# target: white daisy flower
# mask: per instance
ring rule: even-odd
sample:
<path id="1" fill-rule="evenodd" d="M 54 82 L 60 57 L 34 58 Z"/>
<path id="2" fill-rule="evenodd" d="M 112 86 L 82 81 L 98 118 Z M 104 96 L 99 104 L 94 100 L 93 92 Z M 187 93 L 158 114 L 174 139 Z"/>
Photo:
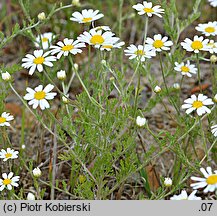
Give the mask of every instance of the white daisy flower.
<path id="1" fill-rule="evenodd" d="M 185 103 L 187 103 L 182 105 L 182 109 L 187 109 L 186 111 L 187 115 L 196 110 L 197 114 L 200 116 L 206 113 L 211 113 L 211 110 L 208 108 L 206 106 L 215 104 L 211 101 L 213 100 L 202 94 L 199 94 L 198 97 L 195 95 L 191 95 L 191 98 L 189 98 L 184 101 Z"/>
<path id="2" fill-rule="evenodd" d="M 4 179 L 0 179 L 0 191 L 2 191 L 6 188 L 5 187 L 9 190 L 12 190 L 12 186 L 17 187 L 19 186 L 17 182 L 18 182 L 20 178 L 19 176 L 14 176 L 13 178 L 13 172 L 10 172 L 8 175 L 5 173 L 2 174 L 2 178 Z"/>
<path id="3" fill-rule="evenodd" d="M 181 72 L 182 75 L 185 76 L 192 77 L 192 74 L 196 74 L 197 72 L 197 67 L 196 69 L 195 65 L 191 64 L 190 63 L 189 59 L 186 64 L 183 62 L 179 64 L 178 62 L 175 62 L 175 66 L 177 67 L 174 67 L 174 71 L 175 69 L 176 71 Z"/>
<path id="4" fill-rule="evenodd" d="M 0 158 L 4 160 L 2 161 L 7 161 L 9 159 L 13 159 L 18 158 L 18 153 L 20 152 L 16 151 L 12 150 L 14 149 L 8 148 L 7 148 L 6 152 L 3 148 L 0 153 Z"/>
<path id="5" fill-rule="evenodd" d="M 54 34 L 52 32 L 48 32 L 37 36 L 36 39 L 35 46 L 37 47 L 41 47 L 45 50 L 49 48 L 51 45 L 52 41 L 54 38 Z"/>
<path id="6" fill-rule="evenodd" d="M 50 51 L 52 55 L 53 55 L 57 53 L 57 59 L 60 59 L 62 55 L 67 56 L 68 56 L 70 52 L 71 54 L 76 55 L 77 53 L 81 53 L 83 51 L 79 48 L 85 47 L 85 45 L 84 43 L 80 43 L 78 42 L 80 41 L 66 38 L 62 41 L 64 42 L 60 41 L 56 44 L 59 46 L 51 46 L 51 48 L 52 50 Z"/>
<path id="7" fill-rule="evenodd" d="M 197 189 L 207 187 L 204 189 L 204 193 L 210 192 L 214 192 L 217 188 L 217 170 L 214 171 L 214 175 L 212 172 L 212 171 L 211 167 L 207 167 L 206 170 L 204 168 L 200 168 L 200 170 L 204 176 L 206 178 L 195 177 L 191 177 L 191 180 L 196 181 L 198 182 L 196 183 L 192 183 L 191 186 L 193 189 Z"/>
<path id="8" fill-rule="evenodd" d="M 162 35 L 160 34 L 156 34 L 158 35 L 154 35 L 154 39 L 150 38 L 148 38 L 146 39 L 146 43 L 151 46 L 154 50 L 159 52 L 162 51 L 170 50 L 170 46 L 174 45 L 173 44 L 173 42 L 172 41 L 168 41 L 168 37 L 166 36 L 162 37 Z"/>
<path id="9" fill-rule="evenodd" d="M 143 45 L 134 46 L 136 45 L 131 45 L 125 50 L 124 51 L 126 56 L 130 56 L 129 57 L 130 60 L 136 58 L 136 60 L 140 60 L 140 61 L 144 62 L 146 58 L 150 58 L 149 59 L 153 57 L 154 56 L 156 56 L 156 52 L 152 49 L 153 48 L 147 45 L 143 46 Z"/>
<path id="10" fill-rule="evenodd" d="M 214 124 L 211 128 L 211 131 L 214 136 L 217 137 L 217 123 L 215 126 Z"/>
<path id="11" fill-rule="evenodd" d="M 169 199 L 172 200 L 201 200 L 201 197 L 197 197 L 195 194 L 197 193 L 197 190 L 195 190 L 188 196 L 187 192 L 184 190 L 182 190 L 181 194 L 177 195 L 175 195 Z"/>
<path id="12" fill-rule="evenodd" d="M 92 28 L 96 31 L 102 30 L 105 31 L 111 31 L 110 27 L 108 26 L 98 26 L 94 28 Z"/>
<path id="13" fill-rule="evenodd" d="M 11 115 L 10 114 L 10 113 L 3 112 L 0 117 L 0 126 L 10 126 L 9 120 L 10 121 L 11 121 L 15 118 Z"/>
<path id="14" fill-rule="evenodd" d="M 217 7 L 217 0 L 207 0 L 209 1 L 211 6 L 216 7 Z"/>
<path id="15" fill-rule="evenodd" d="M 105 42 L 100 48 L 100 50 L 112 51 L 110 50 L 114 48 L 120 49 L 125 43 L 126 42 L 120 41 L 122 42 L 117 42 L 121 39 L 117 37 L 114 37 L 114 39 L 110 41 L 111 42 L 106 44 Z"/>
<path id="16" fill-rule="evenodd" d="M 152 15 L 155 15 L 159 17 L 163 17 L 161 15 L 161 13 L 164 13 L 164 9 L 163 8 L 162 10 L 160 5 L 153 6 L 152 2 L 143 1 L 143 4 L 139 3 L 135 5 L 133 5 L 133 8 L 138 11 L 139 16 L 140 15 L 147 14 L 148 17 L 152 17 Z"/>
<path id="17" fill-rule="evenodd" d="M 78 37 L 78 41 L 86 43 L 90 45 L 92 45 L 96 48 L 101 48 L 99 47 L 105 44 L 109 44 L 112 43 L 115 39 L 117 37 L 113 37 L 114 35 L 114 33 L 107 31 L 103 33 L 102 30 L 96 31 L 94 30 L 96 29 L 92 29 L 88 32 L 85 32 Z"/>
<path id="18" fill-rule="evenodd" d="M 200 24 L 196 27 L 194 28 L 198 31 L 203 33 L 201 34 L 204 34 L 206 36 L 213 36 L 217 35 L 217 21 L 213 21 L 215 22 L 209 22 L 204 24 Z"/>
<path id="19" fill-rule="evenodd" d="M 33 105 L 33 109 L 36 109 L 38 106 L 43 110 L 50 107 L 49 103 L 46 101 L 52 99 L 58 94 L 54 92 L 50 92 L 54 87 L 53 85 L 49 84 L 44 88 L 44 90 L 42 85 L 40 85 L 34 89 L 34 90 L 28 87 L 26 90 L 28 92 L 24 97 L 24 99 L 29 101 L 28 103 L 30 106 Z"/>
<path id="20" fill-rule="evenodd" d="M 182 48 L 190 52 L 199 53 L 199 51 L 207 51 L 207 44 L 209 40 L 210 39 L 204 39 L 203 36 L 199 37 L 197 36 L 198 35 L 194 36 L 193 42 L 191 39 L 187 38 L 183 41 L 185 42 L 181 42 L 181 46 L 184 47 Z"/>
<path id="21" fill-rule="evenodd" d="M 31 75 L 35 72 L 36 68 L 39 72 L 42 72 L 43 70 L 43 65 L 45 65 L 51 67 L 53 66 L 53 61 L 56 61 L 56 57 L 54 56 L 49 56 L 50 52 L 49 51 L 44 53 L 43 52 L 45 51 L 41 50 L 35 50 L 34 53 L 34 55 L 28 54 L 22 60 L 22 62 L 25 62 L 22 65 L 22 67 L 29 69 L 29 75 Z"/>
<path id="22" fill-rule="evenodd" d="M 95 10 L 95 11 L 92 9 L 83 9 L 81 13 L 76 11 L 76 12 L 73 13 L 71 18 L 70 19 L 70 20 L 80 23 L 87 23 L 92 22 L 101 18 L 104 16 L 103 14 L 99 13 L 99 10 Z"/>
<path id="23" fill-rule="evenodd" d="M 213 41 L 215 40 L 210 40 L 207 45 L 208 50 L 211 54 L 216 53 L 217 53 L 217 42 Z"/>

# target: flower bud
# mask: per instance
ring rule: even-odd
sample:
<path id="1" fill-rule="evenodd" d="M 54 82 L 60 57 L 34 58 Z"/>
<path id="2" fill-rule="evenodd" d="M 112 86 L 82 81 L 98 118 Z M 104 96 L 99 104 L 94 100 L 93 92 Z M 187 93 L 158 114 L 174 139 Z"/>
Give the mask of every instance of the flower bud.
<path id="1" fill-rule="evenodd" d="M 63 70 L 61 70 L 57 72 L 57 78 L 60 80 L 65 80 L 66 76 L 66 72 Z"/>
<path id="2" fill-rule="evenodd" d="M 106 65 L 106 60 L 102 59 L 104 60 L 101 60 L 101 64 L 104 65 Z"/>
<path id="3" fill-rule="evenodd" d="M 33 176 L 37 178 L 41 176 L 42 173 L 41 172 L 40 168 L 36 167 L 38 168 L 34 168 L 32 172 L 33 172 Z"/>
<path id="4" fill-rule="evenodd" d="M 2 73 L 2 79 L 6 81 L 10 81 L 11 80 L 11 76 L 7 71 L 4 73 Z"/>
<path id="5" fill-rule="evenodd" d="M 165 178 L 164 183 L 165 186 L 168 187 L 172 186 L 172 179 L 170 178 Z"/>
<path id="6" fill-rule="evenodd" d="M 173 86 L 176 90 L 180 90 L 180 84 L 178 83 L 174 83 Z"/>
<path id="7" fill-rule="evenodd" d="M 67 104 L 69 101 L 68 99 L 69 95 L 65 95 L 67 96 L 62 96 L 62 99 L 63 103 Z"/>
<path id="8" fill-rule="evenodd" d="M 156 93 L 160 93 L 162 89 L 160 88 L 162 87 L 156 86 L 154 89 L 155 94 Z"/>
<path id="9" fill-rule="evenodd" d="M 217 103 L 217 94 L 216 94 L 213 99 L 213 101 Z"/>
<path id="10" fill-rule="evenodd" d="M 138 116 L 137 116 L 136 120 L 136 124 L 140 127 L 141 127 L 145 125 L 147 121 L 146 118 L 145 118 Z"/>
<path id="11" fill-rule="evenodd" d="M 78 67 L 79 67 L 77 63 L 75 63 L 74 66 L 75 70 L 78 71 Z"/>
<path id="12" fill-rule="evenodd" d="M 210 60 L 212 63 L 216 63 L 217 61 L 217 56 L 216 55 L 212 55 L 210 58 Z"/>
<path id="13" fill-rule="evenodd" d="M 77 6 L 77 7 L 81 6 L 80 1 L 81 0 L 72 0 L 72 4 L 73 6 Z"/>
<path id="14" fill-rule="evenodd" d="M 27 195 L 27 200 L 35 200 L 35 195 L 34 194 L 29 192 Z"/>
<path id="15" fill-rule="evenodd" d="M 44 12 L 42 12 L 38 14 L 38 17 L 39 21 L 42 21 L 46 19 L 46 16 Z"/>

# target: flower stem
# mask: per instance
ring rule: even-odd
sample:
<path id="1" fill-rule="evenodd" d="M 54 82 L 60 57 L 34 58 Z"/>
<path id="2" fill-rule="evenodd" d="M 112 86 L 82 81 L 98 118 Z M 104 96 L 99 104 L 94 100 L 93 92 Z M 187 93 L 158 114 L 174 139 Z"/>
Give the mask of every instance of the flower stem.
<path id="1" fill-rule="evenodd" d="M 198 76 L 198 79 L 199 83 L 200 93 L 202 93 L 201 79 L 200 67 L 199 60 L 199 54 L 196 54 L 197 60 Z"/>

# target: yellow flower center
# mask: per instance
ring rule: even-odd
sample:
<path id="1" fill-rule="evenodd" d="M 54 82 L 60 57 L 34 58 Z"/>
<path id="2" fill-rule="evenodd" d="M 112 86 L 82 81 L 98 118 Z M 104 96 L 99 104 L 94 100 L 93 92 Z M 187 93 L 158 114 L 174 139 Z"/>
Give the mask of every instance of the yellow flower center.
<path id="1" fill-rule="evenodd" d="M 45 98 L 46 95 L 45 92 L 41 91 L 39 91 L 34 94 L 34 98 L 37 100 L 41 100 Z"/>
<path id="2" fill-rule="evenodd" d="M 193 107 L 198 109 L 199 108 L 203 106 L 203 103 L 200 101 L 194 101 L 192 105 Z"/>
<path id="3" fill-rule="evenodd" d="M 0 117 L 0 124 L 3 123 L 7 122 L 6 121 L 6 118 L 2 117 Z"/>
<path id="4" fill-rule="evenodd" d="M 88 18 L 83 18 L 82 21 L 86 23 L 87 22 L 93 21 L 92 20 L 92 18 L 90 17 Z"/>
<path id="5" fill-rule="evenodd" d="M 203 48 L 203 45 L 201 41 L 194 41 L 194 43 L 193 41 L 191 45 L 192 49 L 197 50 L 199 50 Z"/>
<path id="6" fill-rule="evenodd" d="M 138 50 L 134 53 L 137 55 L 141 56 L 145 54 L 143 50 Z"/>
<path id="7" fill-rule="evenodd" d="M 155 11 L 151 8 L 144 8 L 144 12 L 149 13 L 151 13 Z"/>
<path id="8" fill-rule="evenodd" d="M 42 42 L 47 42 L 48 40 L 48 38 L 44 37 L 43 39 L 42 37 Z"/>
<path id="9" fill-rule="evenodd" d="M 102 44 L 104 42 L 104 38 L 100 35 L 96 35 L 92 36 L 92 38 L 90 40 L 91 43 L 95 45 L 98 44 Z"/>
<path id="10" fill-rule="evenodd" d="M 44 57 L 39 57 L 35 58 L 33 62 L 36 64 L 43 64 L 44 60 L 45 61 Z"/>
<path id="11" fill-rule="evenodd" d="M 69 51 L 75 48 L 74 47 L 73 45 L 72 45 L 66 45 L 62 47 L 62 51 Z"/>
<path id="12" fill-rule="evenodd" d="M 217 175 L 216 174 L 209 176 L 206 180 L 207 184 L 212 185 L 217 184 Z"/>
<path id="13" fill-rule="evenodd" d="M 5 156 L 7 158 L 11 158 L 12 156 L 12 154 L 10 153 L 6 153 Z"/>
<path id="14" fill-rule="evenodd" d="M 103 48 L 107 48 L 110 49 L 114 47 L 111 45 L 104 45 Z"/>
<path id="15" fill-rule="evenodd" d="M 155 42 L 154 40 L 153 46 L 156 48 L 160 48 L 165 44 L 161 41 L 163 40 L 156 40 Z"/>
<path id="16" fill-rule="evenodd" d="M 4 179 L 3 182 L 4 185 L 12 184 L 10 183 L 12 182 L 11 179 Z"/>
<path id="17" fill-rule="evenodd" d="M 215 32 L 215 28 L 213 27 L 209 27 L 205 28 L 205 31 L 209 33 L 211 33 Z"/>
<path id="18" fill-rule="evenodd" d="M 182 72 L 187 72 L 185 73 L 189 72 L 189 68 L 186 66 L 182 66 L 181 69 Z"/>

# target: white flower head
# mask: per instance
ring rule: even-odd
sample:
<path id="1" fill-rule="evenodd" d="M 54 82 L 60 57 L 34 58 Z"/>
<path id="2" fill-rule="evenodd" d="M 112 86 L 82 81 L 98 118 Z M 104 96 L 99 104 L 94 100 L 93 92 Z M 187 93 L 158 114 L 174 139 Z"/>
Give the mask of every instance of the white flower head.
<path id="1" fill-rule="evenodd" d="M 50 108 L 50 106 L 47 100 L 50 100 L 54 98 L 57 94 L 56 92 L 50 92 L 54 87 L 53 85 L 49 84 L 44 88 L 44 90 L 42 85 L 37 86 L 34 90 L 28 87 L 27 87 L 26 91 L 28 92 L 24 97 L 24 99 L 29 101 L 28 104 L 33 106 L 33 109 L 35 109 L 39 106 L 41 109 L 42 110 L 47 109 L 45 108 Z"/>
<path id="2" fill-rule="evenodd" d="M 144 118 L 139 116 L 138 115 L 136 119 L 136 123 L 139 127 L 143 127 L 146 123 L 147 122 L 146 118 Z"/>
<path id="3" fill-rule="evenodd" d="M 3 179 L 0 179 L 0 191 L 3 191 L 6 187 L 8 190 L 12 190 L 12 186 L 17 187 L 19 186 L 17 182 L 18 182 L 20 178 L 19 176 L 14 176 L 13 178 L 13 172 L 8 173 L 10 174 L 3 173 L 2 176 Z"/>
<path id="4" fill-rule="evenodd" d="M 208 50 L 207 46 L 209 39 L 204 39 L 203 36 L 199 37 L 196 35 L 195 37 L 194 35 L 193 42 L 191 39 L 187 38 L 183 41 L 185 42 L 181 42 L 181 46 L 184 47 L 182 48 L 190 52 L 199 53 L 199 51 L 206 51 Z"/>
<path id="5" fill-rule="evenodd" d="M 210 40 L 207 45 L 207 49 L 211 54 L 216 53 L 217 53 L 217 42 L 213 40 Z"/>
<path id="6" fill-rule="evenodd" d="M 60 80 L 65 80 L 66 76 L 66 74 L 65 70 L 61 70 L 57 72 L 57 78 Z"/>
<path id="7" fill-rule="evenodd" d="M 27 200 L 35 200 L 35 195 L 32 193 L 30 191 L 27 195 Z"/>
<path id="8" fill-rule="evenodd" d="M 22 60 L 22 67 L 29 69 L 29 75 L 31 75 L 35 72 L 36 68 L 39 72 L 42 72 L 43 70 L 43 65 L 45 65 L 51 67 L 53 66 L 53 61 L 56 61 L 56 57 L 54 56 L 49 56 L 50 52 L 49 51 L 44 53 L 44 51 L 42 50 L 35 50 L 34 53 L 34 55 L 28 54 Z"/>
<path id="9" fill-rule="evenodd" d="M 214 124 L 211 128 L 211 131 L 214 136 L 217 137 L 217 123 L 215 126 Z"/>
<path id="10" fill-rule="evenodd" d="M 207 0 L 209 1 L 211 6 L 216 7 L 217 7 L 217 0 Z"/>
<path id="11" fill-rule="evenodd" d="M 78 40 L 78 41 L 86 43 L 90 45 L 92 45 L 96 48 L 99 48 L 105 44 L 109 44 L 113 43 L 113 41 L 117 38 L 112 36 L 114 36 L 114 33 L 110 32 L 111 31 L 102 32 L 102 30 L 95 31 L 97 30 L 93 29 L 92 29 L 88 32 L 83 32 L 83 34 L 79 35 Z"/>
<path id="12" fill-rule="evenodd" d="M 110 51 L 115 48 L 119 49 L 126 43 L 122 41 L 118 42 L 120 39 L 121 38 L 115 37 L 115 39 L 110 41 L 110 43 L 105 44 L 105 43 L 101 46 L 100 50 L 103 50 Z"/>
<path id="13" fill-rule="evenodd" d="M 197 114 L 200 116 L 201 116 L 206 113 L 211 113 L 211 110 L 206 106 L 212 105 L 214 104 L 211 98 L 209 98 L 206 96 L 202 94 L 199 94 L 198 97 L 195 95 L 191 95 L 191 97 L 185 100 L 185 104 L 182 105 L 182 109 L 187 109 L 186 111 L 187 115 L 196 110 Z"/>
<path id="14" fill-rule="evenodd" d="M 166 177 L 164 181 L 164 185 L 167 187 L 173 186 L 172 185 L 172 179 L 167 177 Z"/>
<path id="15" fill-rule="evenodd" d="M 11 76 L 7 71 L 3 73 L 2 74 L 2 79 L 5 81 L 10 81 L 11 80 Z"/>
<path id="16" fill-rule="evenodd" d="M 57 59 L 60 59 L 62 55 L 67 56 L 71 53 L 71 54 L 76 55 L 77 53 L 81 53 L 83 51 L 80 48 L 86 47 L 84 43 L 81 43 L 77 40 L 75 40 L 66 38 L 62 41 L 64 42 L 60 41 L 56 44 L 58 45 L 52 46 L 51 47 L 51 51 L 50 51 L 52 55 L 57 54 Z"/>
<path id="17" fill-rule="evenodd" d="M 128 49 L 124 50 L 126 56 L 129 56 L 130 61 L 132 59 L 141 60 L 139 61 L 143 62 L 147 59 L 145 58 L 149 58 L 149 59 L 153 57 L 154 56 L 156 56 L 156 53 L 150 46 L 146 45 L 145 46 L 141 45 L 135 46 L 136 45 L 133 45 L 133 44 L 126 48 Z"/>
<path id="18" fill-rule="evenodd" d="M 83 9 L 81 13 L 76 11 L 76 12 L 73 13 L 71 18 L 69 19 L 72 21 L 74 21 L 80 23 L 89 23 L 99 19 L 103 17 L 104 15 L 100 13 L 99 14 L 99 10 L 95 10 L 95 11 L 92 9 Z"/>
<path id="19" fill-rule="evenodd" d="M 152 17 L 152 15 L 155 15 L 159 17 L 162 17 L 161 14 L 164 13 L 164 9 L 162 9 L 160 5 L 153 6 L 152 2 L 143 1 L 143 4 L 139 3 L 135 5 L 133 5 L 133 8 L 138 11 L 138 14 L 141 15 L 145 14 L 149 17 Z"/>
<path id="20" fill-rule="evenodd" d="M 207 167 L 206 170 L 204 168 L 200 168 L 201 173 L 203 174 L 205 178 L 197 177 L 191 177 L 191 180 L 196 181 L 197 181 L 196 183 L 192 183 L 191 186 L 194 189 L 205 188 L 204 191 L 204 193 L 210 192 L 214 192 L 217 188 L 217 170 L 213 171 L 215 172 L 213 174 L 212 171 L 211 167 Z"/>
<path id="21" fill-rule="evenodd" d="M 11 121 L 15 118 L 11 115 L 10 114 L 10 113 L 3 112 L 0 117 L 0 126 L 10 126 L 9 120 L 10 121 Z"/>
<path id="22" fill-rule="evenodd" d="M 217 35 L 217 21 L 213 21 L 215 22 L 209 22 L 205 24 L 200 24 L 196 27 L 195 28 L 196 30 L 202 32 L 202 34 L 203 34 L 208 37 L 209 36 L 213 36 Z"/>
<path id="23" fill-rule="evenodd" d="M 54 38 L 54 34 L 52 32 L 48 32 L 37 36 L 36 39 L 35 46 L 37 47 L 41 47 L 45 50 L 49 48 L 50 47 L 52 42 Z"/>
<path id="24" fill-rule="evenodd" d="M 151 46 L 154 50 L 159 52 L 163 51 L 167 51 L 171 49 L 170 48 L 173 44 L 173 42 L 172 41 L 168 41 L 168 37 L 166 36 L 162 37 L 162 35 L 160 34 L 156 34 L 155 36 L 154 34 L 154 39 L 148 37 L 146 40 L 146 43 Z"/>
<path id="25" fill-rule="evenodd" d="M 182 189 L 181 194 L 177 195 L 175 195 L 169 199 L 172 200 L 201 200 L 201 197 L 197 197 L 195 194 L 197 193 L 197 190 L 195 190 L 188 196 L 187 192 L 184 190 L 183 191 Z"/>
<path id="26" fill-rule="evenodd" d="M 38 178 L 39 177 L 40 177 L 42 173 L 39 167 L 35 168 L 34 168 L 32 172 L 34 177 Z"/>
<path id="27" fill-rule="evenodd" d="M 174 71 L 175 70 L 179 72 L 182 72 L 180 73 L 184 76 L 192 77 L 192 74 L 196 74 L 197 72 L 197 67 L 196 69 L 195 65 L 191 64 L 190 63 L 189 59 L 186 64 L 183 62 L 179 64 L 180 63 L 176 62 L 175 63 Z"/>
<path id="28" fill-rule="evenodd" d="M 13 159 L 18 158 L 18 156 L 19 152 L 17 151 L 12 150 L 14 149 L 8 148 L 7 149 L 7 150 L 2 149 L 0 153 L 0 158 L 4 160 L 2 161 L 7 161 L 9 159 Z"/>

